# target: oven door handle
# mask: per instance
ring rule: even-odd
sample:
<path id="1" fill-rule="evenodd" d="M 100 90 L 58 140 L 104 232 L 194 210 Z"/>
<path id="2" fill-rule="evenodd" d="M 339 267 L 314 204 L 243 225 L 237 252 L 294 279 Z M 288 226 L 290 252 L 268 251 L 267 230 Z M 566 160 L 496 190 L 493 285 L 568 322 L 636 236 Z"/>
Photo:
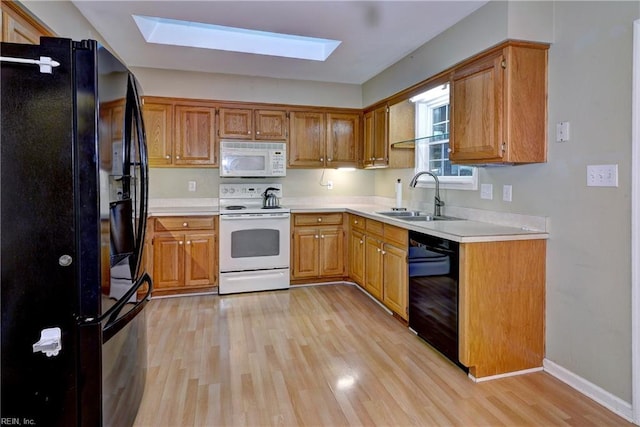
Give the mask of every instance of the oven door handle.
<path id="1" fill-rule="evenodd" d="M 290 217 L 290 214 L 268 214 L 264 215 L 260 214 L 256 215 L 249 214 L 245 215 L 220 215 L 220 220 L 230 221 L 241 220 L 259 220 L 280 219 L 285 219 Z"/>

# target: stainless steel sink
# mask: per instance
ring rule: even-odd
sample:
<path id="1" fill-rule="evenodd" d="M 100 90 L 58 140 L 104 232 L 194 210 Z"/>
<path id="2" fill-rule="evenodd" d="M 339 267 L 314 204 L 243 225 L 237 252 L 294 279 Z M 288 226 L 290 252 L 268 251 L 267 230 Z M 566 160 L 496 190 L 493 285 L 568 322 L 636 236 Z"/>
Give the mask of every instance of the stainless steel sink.
<path id="1" fill-rule="evenodd" d="M 382 212 L 375 212 L 378 214 L 390 217 L 402 217 L 400 218 L 409 217 L 414 217 L 421 216 L 421 214 L 419 211 L 384 211 Z M 422 214 L 423 217 L 425 215 L 423 214 Z"/>
<path id="2" fill-rule="evenodd" d="M 399 219 L 406 221 L 415 222 L 424 221 L 444 221 L 463 220 L 460 218 L 445 216 L 420 215 L 418 216 L 404 217 Z"/>
<path id="3" fill-rule="evenodd" d="M 452 217 L 446 216 L 436 216 L 428 214 L 422 213 L 419 211 L 385 211 L 381 212 L 375 212 L 378 214 L 394 218 L 405 221 L 417 222 L 420 221 L 440 221 L 461 220 L 461 218 Z"/>

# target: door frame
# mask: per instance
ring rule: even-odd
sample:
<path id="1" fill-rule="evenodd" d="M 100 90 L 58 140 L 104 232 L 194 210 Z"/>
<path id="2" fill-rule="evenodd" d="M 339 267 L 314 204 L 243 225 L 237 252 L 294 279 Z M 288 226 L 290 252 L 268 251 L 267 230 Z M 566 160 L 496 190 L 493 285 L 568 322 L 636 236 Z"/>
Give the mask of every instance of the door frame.
<path id="1" fill-rule="evenodd" d="M 632 199 L 632 237 L 631 246 L 632 268 L 632 341 L 631 345 L 632 351 L 632 404 L 633 422 L 640 425 L 640 19 L 633 22 L 633 57 L 632 80 L 632 181 L 631 185 Z"/>

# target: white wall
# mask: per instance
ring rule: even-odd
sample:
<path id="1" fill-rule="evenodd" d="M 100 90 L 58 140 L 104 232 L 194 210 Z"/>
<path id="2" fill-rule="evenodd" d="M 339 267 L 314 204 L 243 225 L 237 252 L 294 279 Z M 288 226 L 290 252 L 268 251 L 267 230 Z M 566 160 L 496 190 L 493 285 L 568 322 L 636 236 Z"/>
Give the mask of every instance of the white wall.
<path id="1" fill-rule="evenodd" d="M 458 46 L 470 44 L 476 50 L 506 36 L 513 38 L 546 38 L 553 43 L 549 52 L 548 163 L 498 168 L 484 168 L 479 171 L 479 182 L 494 184 L 494 201 L 480 200 L 478 191 L 471 192 L 446 190 L 443 199 L 451 205 L 550 217 L 551 237 L 548 242 L 547 279 L 546 357 L 550 360 L 627 402 L 631 402 L 631 265 L 630 261 L 631 119 L 632 22 L 640 16 L 640 2 L 587 2 L 562 1 L 558 2 L 537 2 L 491 3 L 415 52 L 412 60 L 404 59 L 365 84 L 363 96 L 367 104 L 420 80 L 420 65 L 434 74 L 459 61 Z M 586 168 L 587 164 L 619 164 L 619 188 L 586 188 Z M 412 171 L 380 171 L 376 177 L 377 195 L 392 196 L 395 177 L 410 177 Z M 571 141 L 564 143 L 555 143 L 555 123 L 568 120 L 571 124 Z M 432 190 L 409 191 L 406 197 L 430 203 L 433 196 Z M 513 185 L 513 203 L 501 201 L 501 189 L 504 184 Z M 457 49 L 447 57 L 442 53 L 444 46 Z M 439 69 L 433 69 L 432 57 L 436 59 Z M 526 30 L 521 24 L 528 22 Z"/>

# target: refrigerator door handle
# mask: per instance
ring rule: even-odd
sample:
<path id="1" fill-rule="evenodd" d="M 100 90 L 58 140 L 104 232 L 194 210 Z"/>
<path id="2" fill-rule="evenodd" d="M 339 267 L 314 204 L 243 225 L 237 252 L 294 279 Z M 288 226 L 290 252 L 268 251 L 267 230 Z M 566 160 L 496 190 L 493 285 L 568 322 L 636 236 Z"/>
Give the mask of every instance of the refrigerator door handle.
<path id="1" fill-rule="evenodd" d="M 128 323 L 145 307 L 149 300 L 152 290 L 152 281 L 148 273 L 145 273 L 138 281 L 135 286 L 133 286 L 107 311 L 97 318 L 88 318 L 81 322 L 84 325 L 100 324 L 106 319 L 108 319 L 103 329 L 103 343 L 108 341 L 114 335 L 119 331 Z M 147 291 L 142 299 L 136 302 L 134 306 L 123 315 L 119 317 L 121 311 L 126 306 L 130 299 L 145 283 L 148 285 Z"/>
<path id="2" fill-rule="evenodd" d="M 132 267 L 132 273 L 135 277 L 139 274 L 146 229 L 147 217 L 148 189 L 148 159 L 144 126 L 135 79 L 130 73 L 128 81 L 125 111 L 124 145 L 123 178 L 123 191 L 126 195 L 130 195 L 131 189 L 130 175 L 132 166 L 139 166 L 138 170 L 140 187 L 135 199 L 139 204 L 136 208 L 137 224 L 136 241 L 134 247 L 136 251 L 135 256 L 136 265 Z M 131 145 L 134 141 L 137 145 L 133 151 L 138 154 L 139 158 L 131 159 L 132 149 Z M 133 132 L 133 123 L 135 119 L 135 136 Z"/>

